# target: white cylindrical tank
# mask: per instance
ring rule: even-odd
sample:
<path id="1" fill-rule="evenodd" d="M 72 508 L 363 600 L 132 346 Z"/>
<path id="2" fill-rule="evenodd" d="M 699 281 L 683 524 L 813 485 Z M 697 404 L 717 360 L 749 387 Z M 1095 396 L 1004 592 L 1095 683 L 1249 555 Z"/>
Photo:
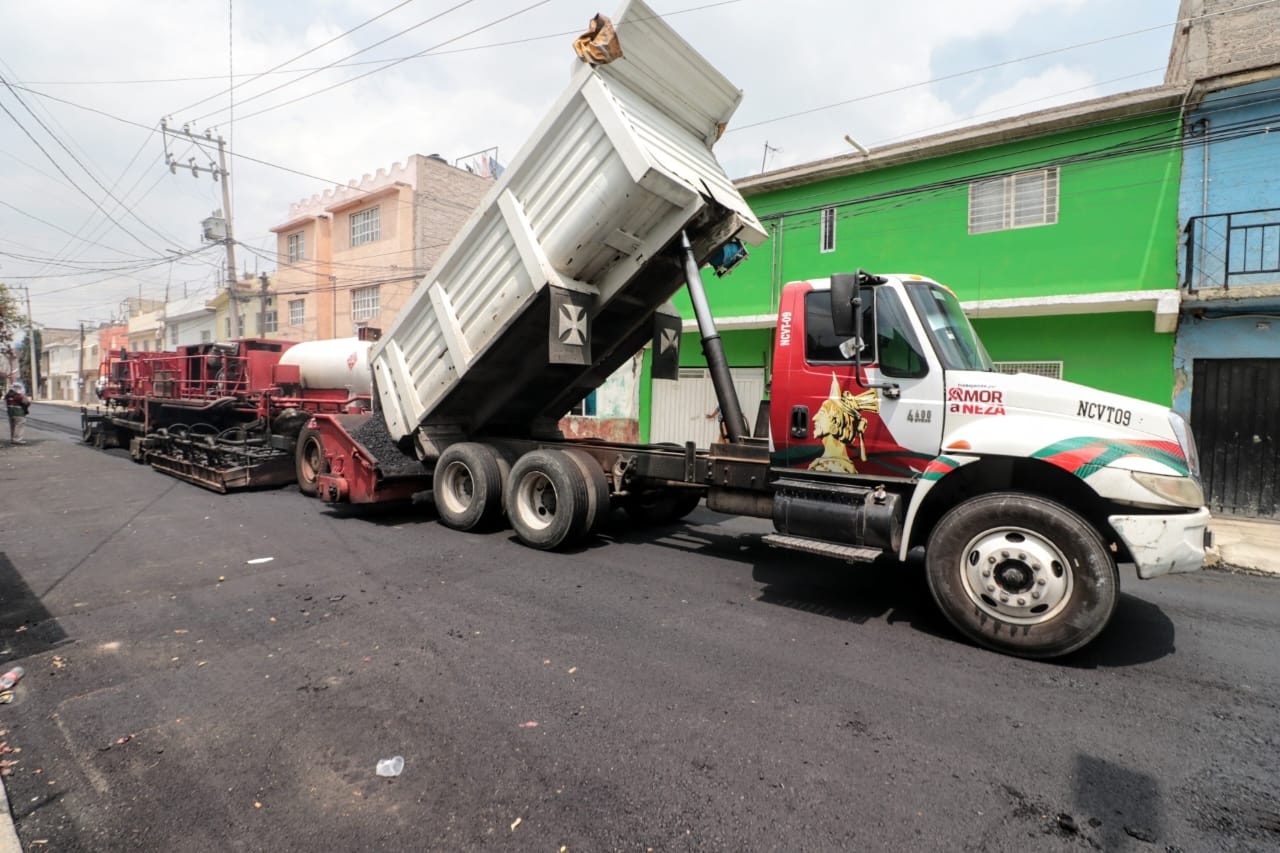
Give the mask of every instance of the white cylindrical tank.
<path id="1" fill-rule="evenodd" d="M 352 337 L 348 338 L 303 342 L 294 345 L 282 355 L 279 363 L 297 365 L 300 370 L 302 388 L 307 389 L 349 389 L 352 395 L 369 395 L 371 391 L 371 375 L 368 358 L 371 342 Z"/>

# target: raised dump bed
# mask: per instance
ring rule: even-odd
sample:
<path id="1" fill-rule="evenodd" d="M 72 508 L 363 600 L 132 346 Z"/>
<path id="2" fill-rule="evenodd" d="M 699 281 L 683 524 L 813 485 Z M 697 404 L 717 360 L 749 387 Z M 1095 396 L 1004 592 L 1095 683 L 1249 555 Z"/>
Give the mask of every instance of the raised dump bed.
<path id="1" fill-rule="evenodd" d="M 667 301 L 683 284 L 683 271 L 673 250 L 685 229 L 701 262 L 732 237 L 754 245 L 765 239 L 764 230 L 710 151 L 741 99 L 741 94 L 640 0 L 630 0 L 614 20 L 622 57 L 601 65 L 582 64 L 538 128 L 459 233 L 371 355 L 379 401 L 392 439 L 414 435 L 423 456 L 434 459 L 453 440 L 482 433 L 546 435 L 559 417 L 636 353 L 660 326 L 679 332 L 679 318 Z"/>

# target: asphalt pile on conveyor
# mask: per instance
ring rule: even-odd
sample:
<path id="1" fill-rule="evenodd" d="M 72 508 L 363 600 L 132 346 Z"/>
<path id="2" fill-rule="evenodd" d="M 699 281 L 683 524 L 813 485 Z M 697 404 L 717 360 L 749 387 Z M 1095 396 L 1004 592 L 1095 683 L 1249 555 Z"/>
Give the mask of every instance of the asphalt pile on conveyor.
<path id="1" fill-rule="evenodd" d="M 375 456 L 380 469 L 385 476 L 405 476 L 420 475 L 426 472 L 423 466 L 414 456 L 405 454 L 391 437 L 384 421 L 380 415 L 375 414 L 367 419 L 350 433 L 356 441 Z"/>

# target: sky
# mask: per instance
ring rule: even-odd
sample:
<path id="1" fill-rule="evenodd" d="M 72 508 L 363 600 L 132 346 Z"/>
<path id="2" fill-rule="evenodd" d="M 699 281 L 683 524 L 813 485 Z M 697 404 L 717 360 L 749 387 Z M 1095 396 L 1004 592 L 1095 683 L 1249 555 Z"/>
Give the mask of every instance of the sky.
<path id="1" fill-rule="evenodd" d="M 222 206 L 221 187 L 207 174 L 168 170 L 159 120 L 228 139 L 237 263 L 250 271 L 274 271 L 276 238 L 269 228 L 287 221 L 290 204 L 417 154 L 439 154 L 449 161 L 496 146 L 499 162 L 509 162 L 566 84 L 575 61 L 570 43 L 595 13 L 616 14 L 622 0 L 315 0 L 307 4 L 273 0 L 58 0 L 56 4 L 7 3 L 0 52 L 0 283 L 28 289 L 36 324 L 67 329 L 119 317 L 123 299 L 212 294 L 225 268 L 222 247 L 201 242 L 201 221 Z M 1058 105 L 1161 84 L 1179 0 L 896 0 L 886 3 L 845 0 L 650 0 L 650 5 L 745 94 L 716 152 L 731 178 L 851 152 L 846 133 L 868 148 Z M 170 137 L 166 146 L 180 161 L 209 165 L 217 150 Z"/>

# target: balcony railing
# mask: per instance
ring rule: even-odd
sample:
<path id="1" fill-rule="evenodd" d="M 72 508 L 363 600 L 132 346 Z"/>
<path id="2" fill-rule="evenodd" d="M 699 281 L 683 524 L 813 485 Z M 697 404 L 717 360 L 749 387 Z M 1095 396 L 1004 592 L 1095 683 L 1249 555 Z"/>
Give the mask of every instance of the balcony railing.
<path id="1" fill-rule="evenodd" d="M 1212 288 L 1228 288 L 1250 285 L 1280 285 L 1280 207 L 1192 217 L 1186 225 L 1186 252 L 1183 285 L 1191 292 Z"/>

